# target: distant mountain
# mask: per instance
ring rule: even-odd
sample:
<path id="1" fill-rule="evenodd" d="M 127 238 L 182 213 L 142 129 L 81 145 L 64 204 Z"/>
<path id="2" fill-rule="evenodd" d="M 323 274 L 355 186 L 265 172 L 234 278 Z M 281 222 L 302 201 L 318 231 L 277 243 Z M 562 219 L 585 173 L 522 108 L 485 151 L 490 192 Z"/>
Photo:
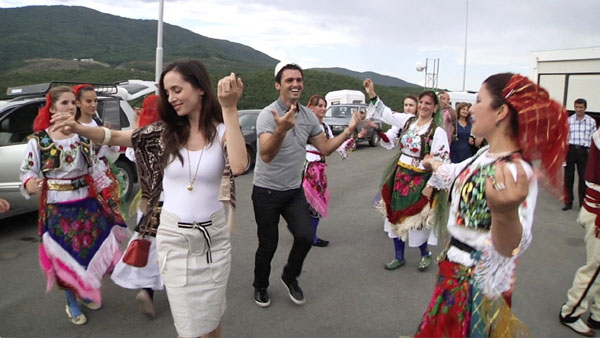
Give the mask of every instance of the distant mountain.
<path id="1" fill-rule="evenodd" d="M 0 67 L 0 72 L 13 71 L 30 64 L 25 60 L 46 58 L 57 59 L 92 59 L 118 68 L 154 71 L 157 20 L 137 20 L 106 14 L 85 7 L 73 6 L 32 6 L 16 8 L 0 8 Z M 242 72 L 264 68 L 271 68 L 276 64 L 277 60 L 250 47 L 229 41 L 209 38 L 180 27 L 164 23 L 163 30 L 164 59 L 165 63 L 179 58 L 192 57 L 201 59 L 210 70 L 224 70 Z"/>
<path id="2" fill-rule="evenodd" d="M 336 74 L 349 76 L 355 78 L 363 80 L 368 77 L 372 79 L 376 84 L 388 86 L 405 87 L 422 87 L 412 83 L 410 83 L 398 78 L 380 74 L 373 72 L 358 72 L 354 71 L 344 68 L 336 68 L 312 68 L 312 69 Z"/>

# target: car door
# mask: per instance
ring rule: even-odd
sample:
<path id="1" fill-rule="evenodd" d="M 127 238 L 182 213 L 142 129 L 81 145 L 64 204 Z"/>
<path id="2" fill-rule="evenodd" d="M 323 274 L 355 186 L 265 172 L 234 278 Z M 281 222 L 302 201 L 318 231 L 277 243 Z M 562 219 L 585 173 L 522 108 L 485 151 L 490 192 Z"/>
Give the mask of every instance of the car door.
<path id="1" fill-rule="evenodd" d="M 0 197 L 8 200 L 11 205 L 11 210 L 7 213 L 0 215 L 0 219 L 21 213 L 38 210 L 38 201 L 37 196 L 28 200 L 21 195 L 19 188 L 21 184 L 19 177 L 21 164 L 26 154 L 27 137 L 32 134 L 33 122 L 41 105 L 43 105 L 45 101 L 35 100 L 37 101 L 25 103 L 21 105 L 13 107 L 1 114 L 0 121 L 0 188 Z"/>

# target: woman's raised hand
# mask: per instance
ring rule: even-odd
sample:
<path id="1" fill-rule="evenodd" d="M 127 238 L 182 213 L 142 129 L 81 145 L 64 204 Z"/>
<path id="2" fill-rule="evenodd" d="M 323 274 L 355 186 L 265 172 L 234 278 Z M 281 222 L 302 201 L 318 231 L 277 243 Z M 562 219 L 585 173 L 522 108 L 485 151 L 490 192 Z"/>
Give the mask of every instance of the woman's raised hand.
<path id="1" fill-rule="evenodd" d="M 526 198 L 528 194 L 529 182 L 527 175 L 519 160 L 514 162 L 517 168 L 517 177 L 516 182 L 506 162 L 498 162 L 496 165 L 496 177 L 488 177 L 486 184 L 486 189 L 485 193 L 488 205 L 490 209 L 493 213 L 506 213 L 515 211 L 518 207 Z"/>
<path id="2" fill-rule="evenodd" d="M 218 82 L 218 89 L 217 91 L 218 99 L 223 109 L 224 108 L 237 108 L 237 104 L 243 93 L 243 83 L 241 79 L 236 77 L 235 73 L 231 73 L 230 75 L 223 78 Z"/>
<path id="3" fill-rule="evenodd" d="M 363 85 L 366 91 L 369 96 L 369 98 L 373 98 L 378 95 L 376 95 L 374 82 L 369 78 L 366 78 L 363 83 Z"/>
<path id="4" fill-rule="evenodd" d="M 52 113 L 50 124 L 51 122 L 51 126 L 50 130 L 53 132 L 60 131 L 66 134 L 72 133 L 76 133 L 77 126 L 80 126 L 76 120 L 74 115 L 68 112 L 58 112 L 53 114 Z"/>

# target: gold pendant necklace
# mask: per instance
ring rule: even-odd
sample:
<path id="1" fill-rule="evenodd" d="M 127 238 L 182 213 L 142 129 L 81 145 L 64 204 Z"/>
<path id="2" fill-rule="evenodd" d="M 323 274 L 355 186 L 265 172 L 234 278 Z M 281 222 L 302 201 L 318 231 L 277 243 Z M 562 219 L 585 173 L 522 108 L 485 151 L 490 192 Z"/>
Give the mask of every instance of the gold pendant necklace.
<path id="1" fill-rule="evenodd" d="M 193 178 L 191 172 L 191 167 L 190 154 L 189 149 L 185 149 L 187 150 L 188 163 L 189 175 L 189 179 L 190 181 L 188 187 L 187 185 L 187 190 L 191 192 L 192 190 L 193 192 L 195 180 L 198 172 L 204 149 L 204 147 L 201 151 L 199 159 L 196 168 Z"/>

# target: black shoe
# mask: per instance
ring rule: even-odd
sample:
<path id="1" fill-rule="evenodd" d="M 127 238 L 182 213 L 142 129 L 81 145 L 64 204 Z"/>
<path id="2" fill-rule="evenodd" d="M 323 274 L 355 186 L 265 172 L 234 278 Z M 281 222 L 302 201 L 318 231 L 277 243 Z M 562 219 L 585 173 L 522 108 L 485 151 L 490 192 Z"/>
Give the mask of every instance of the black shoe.
<path id="1" fill-rule="evenodd" d="M 593 329 L 600 329 L 600 321 L 595 321 L 597 320 L 592 319 L 591 314 L 587 321 L 588 326 Z"/>
<path id="2" fill-rule="evenodd" d="M 265 308 L 270 306 L 270 301 L 269 296 L 267 290 L 267 288 L 255 288 L 254 296 L 255 302 L 259 307 L 261 307 Z"/>
<path id="3" fill-rule="evenodd" d="M 572 209 L 572 205 L 564 205 L 562 209 L 560 209 L 564 211 Z"/>
<path id="4" fill-rule="evenodd" d="M 287 288 L 288 294 L 293 302 L 298 305 L 301 305 L 305 303 L 305 299 L 304 298 L 302 289 L 300 288 L 298 283 L 296 279 L 292 280 L 293 281 L 288 282 L 282 277 L 281 279 L 286 288 Z"/>
<path id="5" fill-rule="evenodd" d="M 313 243 L 313 246 L 321 247 L 325 247 L 329 245 L 330 242 L 326 240 L 321 239 L 317 239 L 317 241 Z"/>
<path id="6" fill-rule="evenodd" d="M 595 332 L 588 327 L 583 321 L 580 317 L 563 317 L 561 313 L 559 313 L 559 319 L 560 323 L 568 327 L 578 334 L 588 337 L 595 337 Z"/>

